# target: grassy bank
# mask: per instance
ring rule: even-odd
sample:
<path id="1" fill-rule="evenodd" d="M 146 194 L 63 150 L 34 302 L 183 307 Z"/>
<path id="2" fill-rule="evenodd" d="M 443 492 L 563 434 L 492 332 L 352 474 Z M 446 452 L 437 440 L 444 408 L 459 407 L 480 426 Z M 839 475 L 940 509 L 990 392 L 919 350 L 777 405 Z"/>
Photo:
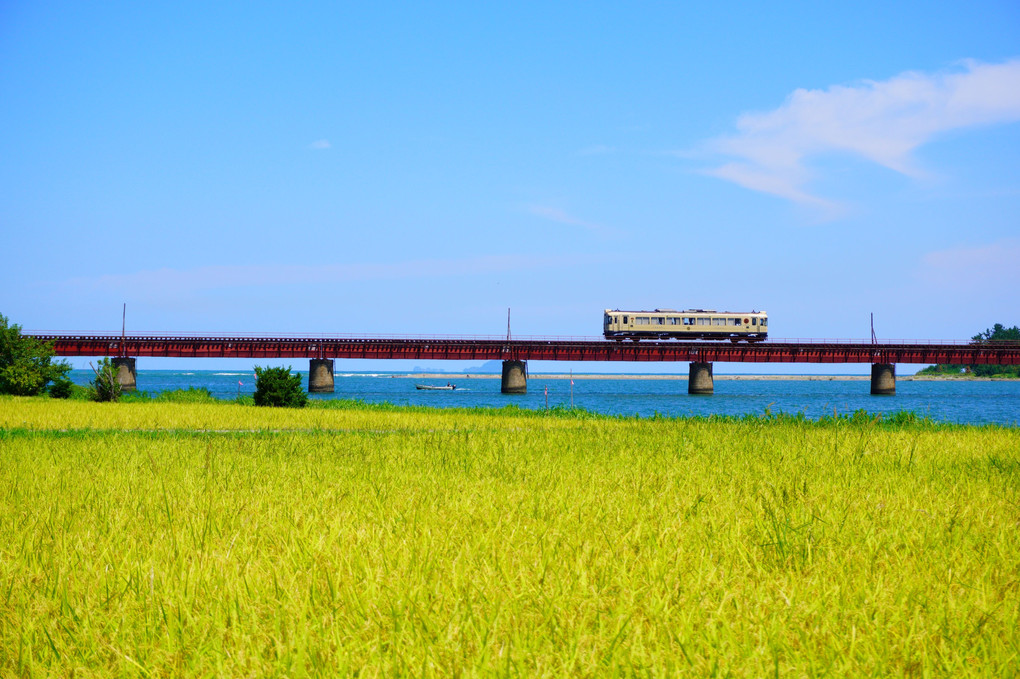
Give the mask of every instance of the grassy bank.
<path id="1" fill-rule="evenodd" d="M 344 404 L 298 411 L 262 409 L 227 403 L 97 403 L 0 398 L 0 675 L 243 675 L 337 673 L 388 675 L 516 674 L 530 676 L 633 674 L 759 676 L 781 674 L 1007 676 L 1020 662 L 1020 436 L 1012 428 L 943 426 L 906 417 L 892 423 L 861 415 L 818 423 L 789 418 L 639 420 L 564 413 L 429 410 Z"/>

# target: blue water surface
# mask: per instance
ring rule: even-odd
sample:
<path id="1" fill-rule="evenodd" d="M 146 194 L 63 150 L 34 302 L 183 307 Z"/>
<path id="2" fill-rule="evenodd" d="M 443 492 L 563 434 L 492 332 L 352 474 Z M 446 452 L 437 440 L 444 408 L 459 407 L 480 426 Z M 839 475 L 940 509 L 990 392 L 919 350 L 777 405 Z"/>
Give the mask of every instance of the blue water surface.
<path id="1" fill-rule="evenodd" d="M 688 396 L 686 379 L 591 377 L 567 379 L 532 374 L 529 378 L 527 395 L 502 395 L 499 375 L 469 378 L 453 373 L 439 377 L 417 377 L 399 373 L 338 373 L 335 378 L 335 393 L 310 395 L 314 399 L 355 399 L 368 402 L 441 407 L 502 407 L 510 404 L 529 409 L 573 406 L 597 413 L 632 416 L 759 415 L 768 412 L 794 414 L 802 413 L 812 419 L 834 414 L 849 414 L 861 409 L 874 414 L 908 411 L 943 422 L 1016 426 L 1020 419 L 1020 380 L 977 381 L 973 380 L 937 381 L 898 379 L 894 396 L 871 396 L 869 379 L 726 379 L 716 375 L 713 396 Z M 250 371 L 204 371 L 142 370 L 137 373 L 138 389 L 150 394 L 193 387 L 208 389 L 216 398 L 229 399 L 254 393 L 255 377 Z M 416 389 L 416 384 L 446 385 L 450 381 L 458 387 L 453 391 L 426 391 Z M 77 384 L 88 384 L 92 371 L 75 370 L 70 375 Z M 307 386 L 307 372 L 302 375 Z"/>

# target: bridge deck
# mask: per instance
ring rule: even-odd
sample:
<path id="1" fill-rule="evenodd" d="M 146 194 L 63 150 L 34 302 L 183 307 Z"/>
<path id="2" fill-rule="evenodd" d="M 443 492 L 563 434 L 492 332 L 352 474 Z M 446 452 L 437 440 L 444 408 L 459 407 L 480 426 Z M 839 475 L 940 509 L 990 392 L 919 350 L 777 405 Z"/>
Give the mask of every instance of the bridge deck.
<path id="1" fill-rule="evenodd" d="M 619 342 L 593 338 L 483 338 L 415 337 L 395 338 L 313 337 L 80 335 L 24 333 L 53 344 L 58 356 L 85 356 L 273 358 L 500 360 L 710 362 L 977 364 L 1020 365 L 1020 342 L 918 341 L 871 342 L 862 340 L 772 340 L 756 343 L 717 341 L 663 341 Z"/>

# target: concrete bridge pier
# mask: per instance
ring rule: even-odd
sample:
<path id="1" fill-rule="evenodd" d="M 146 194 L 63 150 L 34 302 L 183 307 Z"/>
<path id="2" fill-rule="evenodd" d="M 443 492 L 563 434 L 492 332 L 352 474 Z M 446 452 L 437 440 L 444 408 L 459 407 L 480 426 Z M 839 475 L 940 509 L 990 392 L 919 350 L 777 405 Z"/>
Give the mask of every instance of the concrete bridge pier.
<path id="1" fill-rule="evenodd" d="M 712 363 L 706 362 L 691 362 L 689 370 L 688 393 L 692 395 L 710 395 L 714 393 L 713 370 Z"/>
<path id="2" fill-rule="evenodd" d="M 895 364 L 876 363 L 872 364 L 871 375 L 871 395 L 894 395 L 896 390 L 895 385 Z"/>
<path id="3" fill-rule="evenodd" d="M 308 380 L 308 389 L 309 393 L 334 393 L 335 389 L 334 376 L 334 361 L 331 359 L 310 359 L 310 366 Z"/>
<path id="4" fill-rule="evenodd" d="M 136 359 L 132 357 L 114 357 L 110 360 L 115 373 L 115 379 L 123 391 L 135 391 L 137 387 L 136 364 Z"/>
<path id="5" fill-rule="evenodd" d="M 506 394 L 527 394 L 527 365 L 525 361 L 515 360 L 504 360 L 502 364 L 501 393 Z"/>

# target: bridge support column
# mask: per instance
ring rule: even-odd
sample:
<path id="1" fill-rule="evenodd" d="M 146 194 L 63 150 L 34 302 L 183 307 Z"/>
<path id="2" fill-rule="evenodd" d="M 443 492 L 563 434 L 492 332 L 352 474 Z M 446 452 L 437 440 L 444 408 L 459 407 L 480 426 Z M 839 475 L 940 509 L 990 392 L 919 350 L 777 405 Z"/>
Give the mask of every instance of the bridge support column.
<path id="1" fill-rule="evenodd" d="M 334 393 L 335 389 L 334 382 L 334 361 L 331 359 L 310 359 L 310 366 L 308 380 L 308 391 L 311 393 Z"/>
<path id="2" fill-rule="evenodd" d="M 116 381 L 120 386 L 123 391 L 135 391 L 137 387 L 136 378 L 136 359 L 132 357 L 115 357 L 111 359 L 112 366 L 116 373 Z"/>
<path id="3" fill-rule="evenodd" d="M 712 363 L 706 362 L 691 362 L 689 370 L 688 393 L 692 395 L 710 395 L 714 393 L 713 370 Z"/>
<path id="4" fill-rule="evenodd" d="M 525 361 L 515 360 L 504 360 L 502 365 L 501 394 L 527 394 L 527 366 Z"/>
<path id="5" fill-rule="evenodd" d="M 871 377 L 871 395 L 894 395 L 896 390 L 895 385 L 895 364 L 872 364 Z"/>

